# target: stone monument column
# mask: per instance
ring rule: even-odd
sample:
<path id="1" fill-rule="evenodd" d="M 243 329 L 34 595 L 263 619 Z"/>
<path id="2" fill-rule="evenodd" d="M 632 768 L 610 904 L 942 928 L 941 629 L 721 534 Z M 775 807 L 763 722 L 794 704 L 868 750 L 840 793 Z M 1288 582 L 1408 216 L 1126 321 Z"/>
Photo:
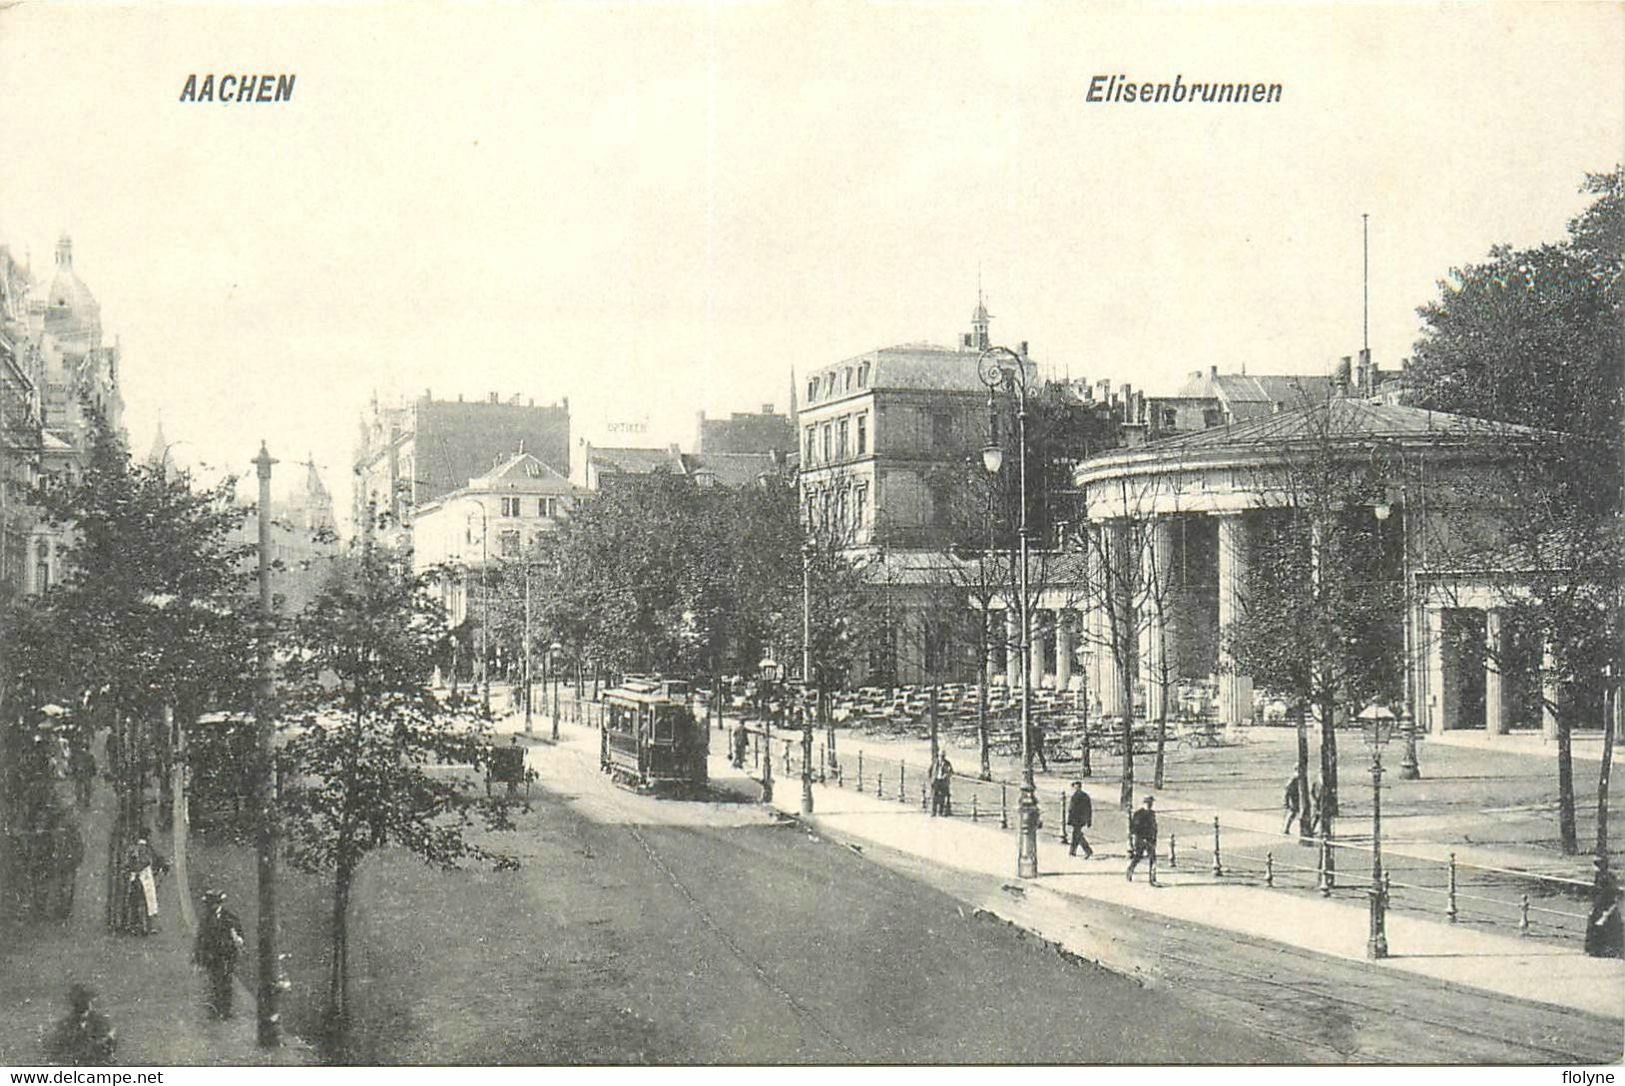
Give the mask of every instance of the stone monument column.
<path id="1" fill-rule="evenodd" d="M 1242 600 L 1245 593 L 1249 558 L 1244 513 L 1219 514 L 1218 549 L 1218 588 L 1220 637 L 1219 662 L 1219 717 L 1228 728 L 1253 722 L 1253 687 L 1251 675 L 1236 673 L 1233 659 L 1225 645 L 1226 629 L 1240 618 Z"/>

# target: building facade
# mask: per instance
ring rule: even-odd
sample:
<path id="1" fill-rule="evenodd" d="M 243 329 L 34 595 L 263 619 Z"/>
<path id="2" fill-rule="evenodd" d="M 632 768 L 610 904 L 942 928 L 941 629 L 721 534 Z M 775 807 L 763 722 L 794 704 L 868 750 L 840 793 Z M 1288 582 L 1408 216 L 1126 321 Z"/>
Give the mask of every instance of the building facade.
<path id="1" fill-rule="evenodd" d="M 88 458 L 92 433 L 92 412 L 99 412 L 118 433 L 123 428 L 119 346 L 104 342 L 99 303 L 76 273 L 71 239 L 64 235 L 57 243 L 52 279 L 41 291 L 27 265 L 18 263 L 9 250 L 0 246 L 0 585 L 12 593 L 38 594 L 57 580 L 70 528 L 40 523 L 24 497 L 42 475 L 71 475 L 80 470 Z"/>
<path id="2" fill-rule="evenodd" d="M 470 580 L 484 567 L 507 561 L 516 561 L 533 552 L 541 537 L 564 524 L 583 495 L 566 477 L 529 452 L 517 452 L 452 492 L 432 498 L 417 508 L 414 526 L 413 568 L 421 574 L 442 567 L 454 567 L 461 572 L 441 578 L 441 595 L 451 626 L 460 626 L 468 617 Z"/>
<path id="3" fill-rule="evenodd" d="M 460 488 L 521 447 L 560 475 L 569 476 L 571 443 L 568 399 L 543 407 L 515 395 L 504 401 L 494 392 L 483 401 L 435 400 L 427 389 L 421 398 L 405 403 L 381 404 L 375 395 L 360 426 L 355 458 L 354 522 L 358 529 L 373 524 L 383 541 L 410 545 L 415 514 L 418 507 Z"/>

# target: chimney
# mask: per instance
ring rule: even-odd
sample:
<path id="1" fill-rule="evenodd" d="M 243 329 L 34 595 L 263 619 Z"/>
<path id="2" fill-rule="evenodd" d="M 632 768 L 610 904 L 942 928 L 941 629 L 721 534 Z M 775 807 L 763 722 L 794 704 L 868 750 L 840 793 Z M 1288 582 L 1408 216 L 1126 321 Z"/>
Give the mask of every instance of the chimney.
<path id="1" fill-rule="evenodd" d="M 494 391 L 488 393 L 488 402 L 494 405 L 499 403 L 499 393 Z"/>
<path id="2" fill-rule="evenodd" d="M 534 408 L 535 404 L 534 397 L 530 397 L 527 401 L 527 406 L 533 408 Z"/>
<path id="3" fill-rule="evenodd" d="M 1211 365 L 1209 369 L 1209 380 L 1215 380 L 1218 375 L 1218 367 L 1215 365 Z"/>
<path id="4" fill-rule="evenodd" d="M 432 400 L 432 392 L 430 388 L 425 388 L 424 397 L 425 400 Z"/>
<path id="5" fill-rule="evenodd" d="M 459 392 L 458 397 L 458 402 L 463 404 L 464 400 L 464 394 Z"/>
<path id="6" fill-rule="evenodd" d="M 1029 352 L 1029 342 L 1024 340 L 1019 342 L 1018 347 L 1018 353 L 1022 358 L 1026 358 Z"/>
<path id="7" fill-rule="evenodd" d="M 761 407 L 761 415 L 772 415 L 774 405 L 771 403 L 764 403 Z"/>
<path id="8" fill-rule="evenodd" d="M 1342 356 L 1334 372 L 1333 383 L 1334 387 L 1342 395 L 1348 394 L 1351 376 L 1351 356 Z"/>

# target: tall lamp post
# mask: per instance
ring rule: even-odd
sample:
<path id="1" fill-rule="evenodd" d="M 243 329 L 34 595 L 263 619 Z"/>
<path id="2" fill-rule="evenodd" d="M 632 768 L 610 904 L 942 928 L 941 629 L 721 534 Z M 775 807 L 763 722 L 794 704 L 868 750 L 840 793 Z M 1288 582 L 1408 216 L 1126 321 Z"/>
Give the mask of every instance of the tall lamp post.
<path id="1" fill-rule="evenodd" d="M 1003 464 L 1003 448 L 998 442 L 995 408 L 999 392 L 1014 396 L 1017 408 L 1017 450 L 1019 486 L 1018 541 L 1019 553 L 1019 597 L 1017 601 L 1020 630 L 1022 780 L 1018 805 L 1018 878 L 1037 877 L 1037 826 L 1039 814 L 1033 770 L 1031 711 L 1031 669 L 1028 569 L 1028 526 L 1026 460 L 1026 427 L 1029 372 L 1025 361 L 1011 349 L 995 346 L 983 351 L 978 360 L 978 374 L 989 391 L 990 443 L 983 449 L 983 465 L 990 474 L 997 475 Z"/>
<path id="2" fill-rule="evenodd" d="M 1415 664 L 1412 623 L 1412 601 L 1408 539 L 1409 535 L 1409 505 L 1404 500 L 1404 491 L 1402 487 L 1398 496 L 1406 518 L 1401 523 L 1401 573 L 1403 600 L 1403 643 L 1404 663 L 1400 720 L 1405 742 L 1405 752 L 1398 776 L 1405 780 L 1416 780 L 1421 778 L 1417 750 L 1417 733 L 1412 692 L 1412 680 Z M 1380 525 L 1385 523 L 1392 515 L 1394 504 L 1391 496 L 1386 496 L 1372 510 Z"/>
<path id="3" fill-rule="evenodd" d="M 811 589 L 812 571 L 817 551 L 816 543 L 810 537 L 802 544 L 803 574 L 802 594 L 803 612 L 803 626 L 802 671 L 804 692 L 803 707 L 804 734 L 803 739 L 803 813 L 812 813 L 813 807 L 810 771 L 813 719 L 814 713 L 827 712 L 824 697 L 814 678 L 811 633 Z M 829 770 L 833 772 L 836 766 L 836 749 L 833 720 L 826 717 L 826 733 L 825 737 Z"/>
<path id="4" fill-rule="evenodd" d="M 524 620 L 523 643 L 524 721 L 524 730 L 528 737 L 532 732 L 532 663 L 531 640 L 531 587 L 530 564 L 527 556 L 524 566 Z"/>
<path id="5" fill-rule="evenodd" d="M 488 563 L 488 522 L 484 504 L 468 499 L 480 514 L 482 522 L 481 545 L 481 560 L 479 581 L 481 598 L 480 655 L 480 673 L 483 705 L 488 714 L 490 707 L 490 690 L 487 655 L 488 651 L 489 597 L 486 587 L 486 567 Z M 469 518 L 473 514 L 465 514 L 465 527 Z"/>
<path id="6" fill-rule="evenodd" d="M 771 718 L 774 710 L 772 699 L 780 674 L 780 665 L 770 657 L 766 657 L 759 664 L 760 694 L 759 699 L 763 720 L 764 731 L 761 790 L 761 803 L 771 805 L 773 794 L 771 732 Z"/>
<path id="7" fill-rule="evenodd" d="M 275 800 L 272 703 L 274 695 L 273 628 L 270 556 L 271 550 L 271 470 L 275 462 L 263 441 L 254 462 L 259 485 L 258 530 L 258 575 L 261 633 L 256 711 L 256 763 L 255 786 L 258 814 L 256 840 L 258 887 L 257 949 L 258 953 L 257 1017 L 257 1042 L 263 1048 L 280 1047 L 281 1033 L 278 1000 L 279 963 L 276 950 L 276 874 L 278 845 L 273 807 Z"/>
<path id="8" fill-rule="evenodd" d="M 552 683 L 552 712 L 551 737 L 556 741 L 559 737 L 559 676 L 558 671 L 559 659 L 563 646 L 557 641 L 553 641 L 548 648 L 548 670 Z"/>
<path id="9" fill-rule="evenodd" d="M 1372 830 L 1372 880 L 1369 892 L 1369 925 L 1367 957 L 1374 960 L 1386 958 L 1388 953 L 1385 925 L 1387 898 L 1381 855 L 1381 783 L 1383 771 L 1381 757 L 1383 748 L 1389 740 L 1394 719 L 1393 713 L 1384 705 L 1372 703 L 1359 714 L 1365 739 L 1372 753 L 1371 769 L 1373 794 Z"/>

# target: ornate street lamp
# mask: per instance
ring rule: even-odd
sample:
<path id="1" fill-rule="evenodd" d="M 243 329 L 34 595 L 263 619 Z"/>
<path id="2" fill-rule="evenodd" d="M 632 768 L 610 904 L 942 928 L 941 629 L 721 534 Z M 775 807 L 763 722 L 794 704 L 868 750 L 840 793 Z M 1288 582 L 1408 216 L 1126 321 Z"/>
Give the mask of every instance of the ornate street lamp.
<path id="1" fill-rule="evenodd" d="M 1030 616 L 1028 594 L 1028 526 L 1026 460 L 1026 431 L 1029 370 L 1021 356 L 1007 348 L 994 346 L 983 351 L 978 360 L 978 375 L 989 391 L 989 443 L 983 450 L 983 465 L 990 474 L 997 475 L 1003 466 L 1004 450 L 998 442 L 995 411 L 997 395 L 1002 392 L 1015 398 L 1017 410 L 1017 447 L 1019 490 L 1018 535 L 1019 559 L 1019 597 L 1017 601 L 1020 635 L 1022 778 L 1018 808 L 1018 878 L 1034 878 L 1038 875 L 1037 852 L 1037 827 L 1039 812 L 1033 769 L 1031 702 Z"/>
<path id="2" fill-rule="evenodd" d="M 1386 705 L 1372 703 L 1359 713 L 1365 740 L 1372 753 L 1371 769 L 1373 794 L 1372 833 L 1372 881 L 1369 891 L 1369 926 L 1367 957 L 1373 960 L 1387 958 L 1388 952 L 1385 925 L 1387 898 L 1381 858 L 1381 808 L 1382 750 L 1389 740 L 1395 716 Z"/>
<path id="3" fill-rule="evenodd" d="M 1401 529 L 1402 554 L 1401 561 L 1401 573 L 1403 600 L 1403 650 L 1404 656 L 1400 721 L 1405 740 L 1405 751 L 1399 774 L 1402 780 L 1415 780 L 1421 778 L 1417 750 L 1417 735 L 1411 686 L 1415 660 L 1413 655 L 1410 570 L 1408 541 L 1409 525 L 1402 522 Z M 1392 496 L 1386 495 L 1372 510 L 1380 526 L 1391 517 L 1395 505 Z M 1402 487 L 1399 496 L 1403 506 L 1404 491 Z"/>
<path id="4" fill-rule="evenodd" d="M 773 798 L 771 730 L 771 720 L 774 709 L 772 700 L 781 672 L 780 665 L 770 657 L 764 657 L 759 664 L 760 693 L 759 698 L 764 730 L 761 790 L 760 802 L 771 805 Z"/>

